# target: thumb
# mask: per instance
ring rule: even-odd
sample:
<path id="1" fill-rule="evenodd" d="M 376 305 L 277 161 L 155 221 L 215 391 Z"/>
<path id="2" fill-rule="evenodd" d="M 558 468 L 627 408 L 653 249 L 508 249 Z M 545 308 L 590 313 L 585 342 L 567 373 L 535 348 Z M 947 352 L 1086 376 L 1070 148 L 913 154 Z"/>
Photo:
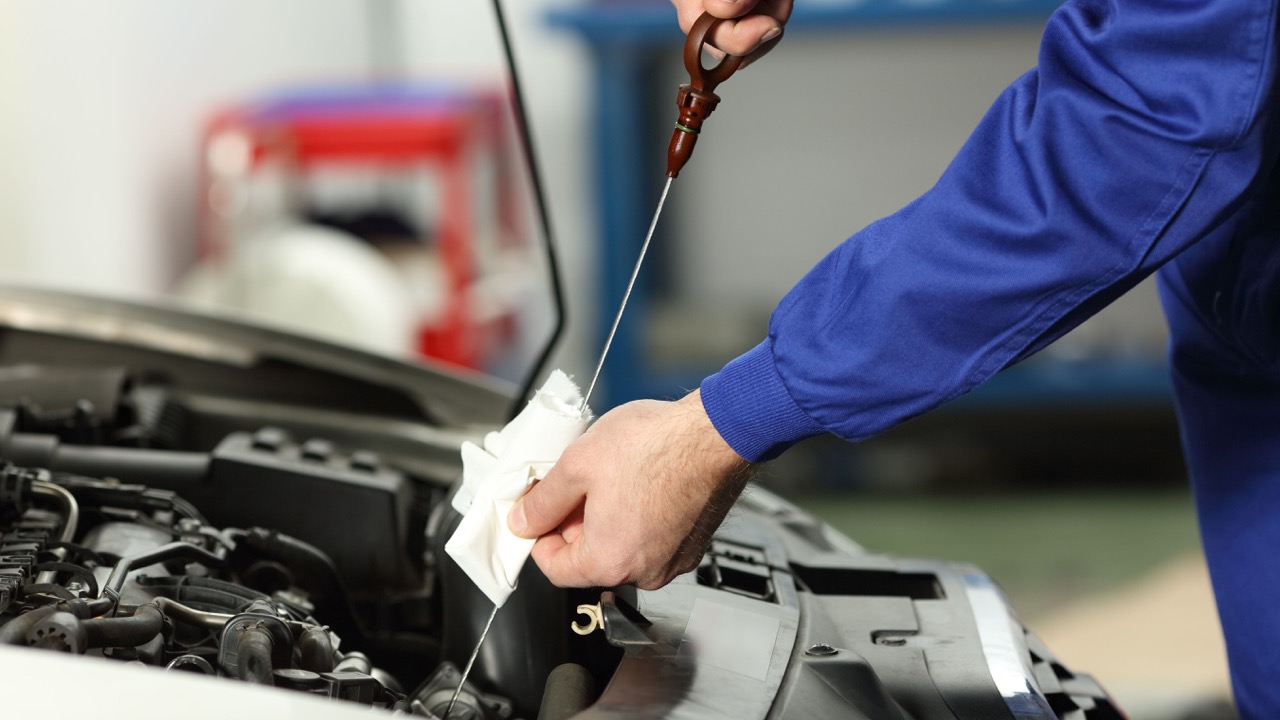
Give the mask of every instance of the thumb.
<path id="1" fill-rule="evenodd" d="M 585 495 L 553 469 L 545 479 L 535 484 L 514 505 L 508 516 L 508 528 L 519 537 L 536 538 L 558 527 L 585 499 Z"/>

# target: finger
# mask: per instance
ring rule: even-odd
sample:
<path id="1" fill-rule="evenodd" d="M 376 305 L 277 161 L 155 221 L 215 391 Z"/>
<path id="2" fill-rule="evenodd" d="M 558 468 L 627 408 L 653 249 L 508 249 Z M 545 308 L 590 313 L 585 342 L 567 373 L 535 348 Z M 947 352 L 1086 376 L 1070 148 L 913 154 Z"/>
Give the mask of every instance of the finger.
<path id="1" fill-rule="evenodd" d="M 532 549 L 531 556 L 547 578 L 557 587 L 590 587 L 596 585 L 582 571 L 578 555 L 583 545 L 582 541 L 568 543 L 557 532 L 540 537 Z"/>
<path id="2" fill-rule="evenodd" d="M 739 17 L 748 13 L 757 5 L 758 0 L 671 0 L 677 11 L 679 23 L 683 31 L 687 33 L 697 19 L 705 12 L 721 18 L 732 18 Z"/>
<path id="3" fill-rule="evenodd" d="M 740 68 L 746 68 L 762 57 L 770 52 L 781 40 L 781 36 L 777 36 L 771 40 L 764 42 L 755 50 L 746 56 Z"/>
<path id="4" fill-rule="evenodd" d="M 508 528 L 518 536 L 528 538 L 538 537 L 553 530 L 584 502 L 585 496 L 578 485 L 568 481 L 566 472 L 557 473 L 554 467 L 544 480 L 535 484 L 513 507 L 508 516 Z"/>
<path id="5" fill-rule="evenodd" d="M 573 543 L 583 534 L 585 527 L 585 512 L 583 506 L 578 506 L 560 525 L 556 531 L 569 543 Z"/>
<path id="6" fill-rule="evenodd" d="M 765 44 L 776 40 L 781 34 L 783 25 L 781 21 L 769 15 L 754 14 L 740 19 L 719 23 L 711 32 L 711 44 L 730 55 L 747 56 L 761 48 Z"/>
<path id="7" fill-rule="evenodd" d="M 753 10 L 760 0 L 703 0 L 702 9 L 713 16 L 721 18 L 736 18 L 745 15 Z"/>

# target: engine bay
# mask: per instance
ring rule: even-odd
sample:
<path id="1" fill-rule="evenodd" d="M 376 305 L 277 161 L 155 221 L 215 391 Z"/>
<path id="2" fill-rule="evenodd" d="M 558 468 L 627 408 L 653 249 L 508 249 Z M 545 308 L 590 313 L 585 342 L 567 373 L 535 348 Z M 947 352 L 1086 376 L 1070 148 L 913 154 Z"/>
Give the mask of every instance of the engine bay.
<path id="1" fill-rule="evenodd" d="M 228 432 L 204 449 L 189 405 L 158 380 L 143 381 L 124 367 L 53 368 L 27 365 L 0 368 L 0 617 L 0 643 L 92 656 L 169 671 L 230 678 L 422 717 L 442 717 L 452 701 L 451 717 L 502 719 L 536 714 L 555 666 L 552 694 L 563 705 L 565 683 L 578 695 L 566 707 L 586 707 L 611 653 L 600 640 L 578 639 L 570 652 L 570 595 L 531 573 L 488 647 L 510 660 L 489 660 L 453 699 L 475 624 L 490 609 L 443 552 L 443 544 L 460 518 L 446 500 L 450 484 L 396 468 L 371 450 L 347 450 L 324 438 L 301 438 L 279 426 Z M 500 687 L 510 682 L 508 694 L 484 692 L 477 684 Z M 574 654 L 593 663 L 595 673 L 569 657 Z M 553 631 L 546 620 L 559 615 L 566 621 Z"/>
<path id="2" fill-rule="evenodd" d="M 157 307 L 25 289 L 0 288 L 0 665 L 43 688 L 95 687 L 126 702 L 134 687 L 173 699 L 166 718 L 193 692 L 258 713 L 263 703 L 288 705 L 294 715 L 346 717 L 352 711 L 441 718 L 491 720 L 514 718 L 714 717 L 1019 718 L 1110 720 L 1121 716 L 1098 683 L 1067 668 L 1024 628 L 995 582 L 973 566 L 872 553 L 766 489 L 753 488 L 741 497 L 697 568 L 659 590 L 555 588 L 528 562 L 515 592 L 496 616 L 466 684 L 453 696 L 493 606 L 442 548 L 462 518 L 449 503 L 461 475 L 460 443 L 503 425 L 515 392 L 481 377 L 392 361 L 301 337 Z"/>

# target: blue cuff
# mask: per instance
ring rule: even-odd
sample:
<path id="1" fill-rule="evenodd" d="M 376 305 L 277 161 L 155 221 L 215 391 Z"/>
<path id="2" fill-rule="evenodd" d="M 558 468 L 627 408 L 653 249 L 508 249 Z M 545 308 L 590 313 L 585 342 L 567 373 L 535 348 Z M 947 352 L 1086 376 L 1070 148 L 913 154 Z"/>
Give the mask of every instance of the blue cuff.
<path id="1" fill-rule="evenodd" d="M 766 340 L 729 363 L 725 367 L 702 382 L 700 392 L 703 405 L 715 428 L 732 449 L 749 462 L 759 462 L 772 459 L 800 440 L 826 433 L 826 429 L 815 421 L 797 405 L 784 385 L 775 365 L 770 340 Z"/>

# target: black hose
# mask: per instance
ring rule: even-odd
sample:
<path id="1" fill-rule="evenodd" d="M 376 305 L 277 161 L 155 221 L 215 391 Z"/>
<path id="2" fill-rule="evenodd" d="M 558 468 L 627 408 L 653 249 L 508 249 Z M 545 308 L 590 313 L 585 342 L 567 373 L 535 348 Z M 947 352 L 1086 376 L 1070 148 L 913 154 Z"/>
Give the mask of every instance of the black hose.
<path id="1" fill-rule="evenodd" d="M 128 648 L 146 644 L 162 632 L 165 616 L 155 604 L 138 606 L 131 617 L 100 618 L 84 621 L 83 626 L 86 632 L 87 646 L 91 648 Z"/>
<path id="2" fill-rule="evenodd" d="M 8 459 L 21 466 L 47 468 L 55 473 L 65 473 L 87 477 L 113 477 L 125 482 L 170 489 L 198 486 L 206 477 L 211 459 L 208 453 L 100 446 L 63 445 L 56 437 L 41 434 L 13 433 L 8 438 L 5 448 Z"/>
<path id="3" fill-rule="evenodd" d="M 88 594 L 96 597 L 99 593 L 99 587 L 95 576 L 91 570 L 80 565 L 66 562 L 51 561 L 38 564 L 34 569 L 38 572 L 51 571 L 68 573 L 84 582 L 88 587 Z"/>
<path id="4" fill-rule="evenodd" d="M 135 567 L 145 567 L 156 563 L 179 558 L 196 560 L 217 566 L 222 564 L 222 558 L 194 545 L 184 542 L 173 542 L 140 554 L 122 558 L 117 562 L 103 588 L 101 597 L 91 601 L 74 601 L 67 603 L 71 610 L 78 616 L 83 618 L 96 617 L 107 614 L 116 606 L 120 591 L 130 571 Z"/>
<path id="5" fill-rule="evenodd" d="M 597 696 L 595 679 L 587 667 L 574 663 L 565 663 L 555 668 L 550 674 L 547 679 L 537 720 L 566 720 L 589 707 Z"/>
<path id="6" fill-rule="evenodd" d="M 38 595 L 51 595 L 65 601 L 76 600 L 77 596 L 65 587 L 55 583 L 29 583 L 21 588 L 23 598 Z"/>
<path id="7" fill-rule="evenodd" d="M 335 664 L 335 651 L 328 632 L 320 627 L 309 627 L 302 631 L 298 639 L 297 648 L 299 654 L 298 665 L 300 669 L 321 673 L 333 671 Z"/>
<path id="8" fill-rule="evenodd" d="M 111 564 L 111 561 L 95 551 L 75 543 L 52 542 L 46 545 L 46 553 L 58 549 L 64 549 L 68 551 L 68 561 L 83 563 L 93 563 L 94 567 Z M 92 594 L 97 594 L 96 588 Z"/>
<path id="9" fill-rule="evenodd" d="M 259 558 L 277 561 L 291 570 L 297 579 L 297 584 L 308 592 L 316 607 L 315 616 L 324 618 L 339 636 L 354 644 L 362 643 L 365 633 L 350 602 L 348 594 L 331 559 L 321 550 L 296 538 L 263 528 L 251 528 L 235 538 L 236 542 L 246 550 L 253 551 Z"/>
<path id="10" fill-rule="evenodd" d="M 258 684 L 273 685 L 273 677 L 272 654 L 274 645 L 269 631 L 261 627 L 252 626 L 246 628 L 237 641 L 236 654 L 237 661 L 236 672 L 239 678 L 247 682 Z"/>
<path id="11" fill-rule="evenodd" d="M 169 592 L 164 589 L 157 588 L 155 595 L 168 598 L 188 605 L 198 610 L 212 612 L 219 612 L 233 615 L 242 612 L 252 599 L 243 598 L 233 594 L 214 588 L 188 586 L 181 589 L 181 592 Z"/>
<path id="12" fill-rule="evenodd" d="M 205 578 L 190 576 L 162 576 L 156 577 L 138 578 L 138 584 L 154 595 L 164 597 L 190 605 L 196 609 L 234 614 L 241 612 L 249 603 L 268 598 L 263 594 L 236 584 L 211 578 Z"/>

